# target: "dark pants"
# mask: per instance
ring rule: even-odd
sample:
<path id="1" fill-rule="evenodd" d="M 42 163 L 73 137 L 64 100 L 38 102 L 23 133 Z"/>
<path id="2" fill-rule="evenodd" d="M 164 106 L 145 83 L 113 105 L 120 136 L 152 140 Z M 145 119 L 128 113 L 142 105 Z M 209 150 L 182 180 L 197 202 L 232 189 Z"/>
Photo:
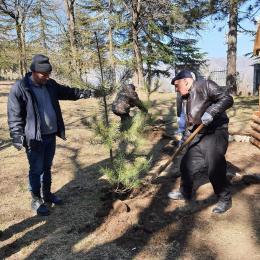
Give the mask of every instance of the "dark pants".
<path id="1" fill-rule="evenodd" d="M 129 129 L 131 126 L 132 121 L 132 117 L 128 114 L 122 114 L 121 116 L 120 114 L 121 120 L 121 125 L 120 129 L 121 131 L 125 131 Z"/>
<path id="2" fill-rule="evenodd" d="M 213 187 L 215 194 L 222 200 L 229 200 L 231 196 L 229 189 L 229 183 L 226 177 L 226 164 L 225 155 L 228 145 L 228 131 L 226 127 L 221 129 L 216 129 L 214 133 L 204 135 L 200 135 L 195 138 L 190 145 L 182 159 L 180 168 L 181 172 L 181 190 L 183 194 L 189 196 L 192 194 L 193 182 L 193 174 L 197 173 L 203 169 L 206 169 L 210 181 Z"/>
<path id="3" fill-rule="evenodd" d="M 53 159 L 55 154 L 56 144 L 56 138 L 55 134 L 50 135 L 42 136 L 42 142 L 37 148 L 33 149 L 28 148 L 26 151 L 29 164 L 29 190 L 35 194 L 39 196 L 41 188 L 41 184 L 44 189 L 45 189 L 50 191 L 51 185 L 51 168 Z"/>

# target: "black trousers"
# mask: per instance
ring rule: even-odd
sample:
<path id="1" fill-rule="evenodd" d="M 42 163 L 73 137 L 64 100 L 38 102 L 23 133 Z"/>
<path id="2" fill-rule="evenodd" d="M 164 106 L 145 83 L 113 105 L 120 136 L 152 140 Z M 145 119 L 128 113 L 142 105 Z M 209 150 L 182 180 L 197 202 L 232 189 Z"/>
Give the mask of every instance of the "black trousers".
<path id="1" fill-rule="evenodd" d="M 202 134 L 197 136 L 192 142 L 189 146 L 183 158 L 182 159 L 180 168 L 181 172 L 181 185 L 180 189 L 183 194 L 189 197 L 192 193 L 193 185 L 193 175 L 204 169 L 206 170 L 210 181 L 213 187 L 215 194 L 222 200 L 227 200 L 231 199 L 231 196 L 229 187 L 229 183 L 226 177 L 226 162 L 225 155 L 228 145 L 228 128 L 222 128 L 220 129 L 216 129 L 213 133 L 207 134 Z"/>
<path id="2" fill-rule="evenodd" d="M 132 117 L 128 114 L 122 114 L 121 116 L 120 114 L 121 120 L 121 125 L 120 129 L 121 131 L 125 131 L 129 129 L 131 126 L 132 121 Z"/>

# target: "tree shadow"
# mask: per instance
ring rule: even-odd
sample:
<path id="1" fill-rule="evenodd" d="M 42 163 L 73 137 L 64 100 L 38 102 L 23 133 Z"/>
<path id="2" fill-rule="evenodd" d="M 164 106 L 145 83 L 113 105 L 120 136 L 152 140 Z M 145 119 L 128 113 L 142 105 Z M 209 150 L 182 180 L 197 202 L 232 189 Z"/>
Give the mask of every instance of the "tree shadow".
<path id="1" fill-rule="evenodd" d="M 252 230 L 254 230 L 256 236 L 257 242 L 259 245 L 260 243 L 260 217 L 259 219 L 260 213 L 260 207 L 259 203 L 260 195 L 260 190 L 258 193 L 250 197 L 248 201 L 250 209 L 251 214 Z M 259 173 L 259 177 L 260 179 L 260 175 Z M 258 185 L 260 182 L 259 180 Z"/>
<path id="2" fill-rule="evenodd" d="M 102 189 L 106 191 L 108 188 L 107 182 L 98 179 L 102 176 L 98 171 L 99 167 L 108 165 L 108 159 L 86 167 L 83 169 L 78 161 L 79 150 L 65 146 L 59 146 L 68 152 L 73 154 L 70 158 L 72 164 L 75 170 L 74 174 L 75 176 L 74 180 L 65 185 L 56 193 L 65 199 L 66 203 L 61 207 L 55 207 L 51 209 L 52 213 L 48 218 L 44 217 L 34 216 L 8 227 L 1 238 L 2 240 L 6 240 L 27 229 L 29 230 L 20 238 L 0 248 L 0 258 L 6 258 L 18 252 L 25 247 L 40 239 L 46 239 L 36 250 L 32 252 L 29 258 L 42 258 L 47 257 L 52 247 L 54 251 L 58 251 L 55 240 L 51 235 L 58 233 L 60 229 L 65 230 L 65 232 L 70 239 L 66 239 L 66 246 L 64 250 L 70 253 L 72 247 L 79 241 L 98 228 L 102 224 L 112 208 L 113 199 L 109 199 L 100 204 L 100 200 L 104 194 Z M 88 182 L 89 177 L 95 183 L 95 187 L 89 187 Z M 80 120 L 83 125 L 88 128 L 88 123 L 84 118 Z M 93 208 L 93 200 L 98 200 L 99 207 Z M 170 113 L 174 112 L 173 107 Z M 86 202 L 89 200 L 91 203 Z M 61 253 L 64 255 L 64 251 Z"/>
<path id="3" fill-rule="evenodd" d="M 138 227 L 134 226 L 130 227 L 122 236 L 108 243 L 94 247 L 94 248 L 84 255 L 84 258 L 89 259 L 101 259 L 98 257 L 104 254 L 109 246 L 115 244 L 120 248 L 128 249 L 129 256 L 125 258 L 123 257 L 119 259 L 132 259 L 142 251 L 154 235 L 166 228 L 174 224 L 175 226 L 174 230 L 168 237 L 167 243 L 177 245 L 173 253 L 170 249 L 165 259 L 179 259 L 182 255 L 187 245 L 188 239 L 193 230 L 196 225 L 197 218 L 196 217 L 198 213 L 216 203 L 217 199 L 214 195 L 199 201 L 194 201 L 181 207 L 177 207 L 171 212 L 165 214 L 165 209 L 169 206 L 170 200 L 166 198 L 166 194 L 171 190 L 173 183 L 169 184 L 169 182 L 161 185 L 160 189 L 153 198 L 150 206 L 140 213 L 139 218 Z M 234 195 L 240 192 L 248 186 L 244 178 L 234 182 L 232 188 L 232 194 Z M 112 253 L 111 255 L 107 255 L 108 259 L 114 259 L 116 255 Z M 75 254 L 76 259 L 80 255 L 83 253 Z M 258 183 L 255 179 L 252 183 Z M 214 257 L 214 254 L 209 257 Z"/>
<path id="4" fill-rule="evenodd" d="M 3 97 L 8 97 L 9 93 L 10 92 L 6 93 L 0 92 L 0 98 Z"/>
<path id="5" fill-rule="evenodd" d="M 3 140 L 2 142 L 0 139 L 0 151 L 1 151 L 10 147 L 12 144 L 10 141 Z"/>
<path id="6" fill-rule="evenodd" d="M 83 251 L 73 252 L 73 246 L 93 232 L 104 223 L 112 208 L 113 200 L 108 199 L 98 208 L 93 205 L 93 201 L 100 201 L 103 190 L 108 188 L 107 183 L 99 179 L 102 175 L 96 171 L 98 167 L 108 165 L 108 160 L 104 160 L 86 167 L 82 167 L 78 161 L 79 150 L 63 146 L 63 148 L 72 152 L 71 161 L 75 169 L 75 179 L 64 186 L 64 187 L 57 192 L 64 197 L 67 202 L 61 207 L 55 207 L 51 216 L 47 218 L 33 217 L 20 222 L 10 227 L 4 231 L 4 235 L 2 239 L 7 239 L 18 233 L 36 226 L 33 230 L 29 230 L 24 236 L 5 246 L 0 249 L 0 258 L 6 258 L 14 254 L 19 251 L 24 247 L 40 239 L 46 240 L 27 257 L 30 259 L 37 259 L 52 257 L 59 257 L 68 254 L 72 255 L 74 259 L 103 259 L 105 255 L 105 259 L 132 259 L 144 249 L 154 235 L 173 224 L 177 226 L 171 234 L 166 237 L 168 243 L 178 245 L 173 249 L 169 249 L 165 259 L 171 259 L 180 257 L 184 251 L 189 237 L 197 223 L 197 214 L 217 202 L 215 196 L 211 196 L 205 199 L 187 204 L 177 207 L 171 212 L 165 212 L 166 208 L 172 203 L 167 197 L 167 193 L 171 191 L 173 187 L 177 182 L 176 176 L 172 177 L 171 173 L 178 165 L 172 165 L 166 177 L 167 181 L 158 184 L 158 191 L 154 195 L 149 206 L 142 211 L 138 217 L 138 225 L 129 226 L 131 227 L 119 237 L 113 241 L 96 246 L 87 253 Z M 153 155 L 157 158 L 152 163 L 153 168 L 156 162 L 162 158 L 161 148 L 171 140 L 160 139 L 153 146 L 148 156 Z M 235 194 L 241 191 L 249 185 L 243 178 L 233 183 L 232 193 Z M 216 257 L 207 247 L 200 246 L 208 253 L 209 259 Z M 252 217 L 252 222 L 259 223 L 258 217 L 255 213 Z M 96 183 L 94 187 L 89 187 L 88 180 L 93 179 L 92 183 Z M 229 166 L 233 172 L 237 172 L 240 168 L 233 168 L 232 164 Z M 174 104 L 169 108 L 169 113 L 174 113 Z M 197 188 L 206 182 L 198 181 Z M 107 248 L 114 248 L 118 251 L 116 252 Z M 256 232 L 259 239 L 259 228 Z M 250 183 L 256 183 L 255 179 Z M 128 254 L 124 255 L 126 249 Z M 65 241 L 61 247 L 63 239 Z M 170 131 L 174 130 L 170 127 Z"/>
<path id="7" fill-rule="evenodd" d="M 13 225 L 4 230 L 1 240 L 6 240 L 19 233 L 28 229 L 30 230 L 22 237 L 0 248 L 0 258 L 4 259 L 16 253 L 25 247 L 40 239 L 47 239 L 40 247 L 31 254 L 29 258 L 39 258 L 48 256 L 50 252 L 50 243 L 53 239 L 54 250 L 57 250 L 55 239 L 52 238 L 51 234 L 57 233 L 61 229 L 65 229 L 67 235 L 71 238 L 67 240 L 66 249 L 70 252 L 71 248 L 76 242 L 92 232 L 103 223 L 104 218 L 109 214 L 113 201 L 111 200 L 106 201 L 105 206 L 101 204 L 100 207 L 93 208 L 88 201 L 92 201 L 95 200 L 100 201 L 100 197 L 102 193 L 102 189 L 107 189 L 108 185 L 106 181 L 98 179 L 102 176 L 98 171 L 99 167 L 108 165 L 108 159 L 102 161 L 83 168 L 78 164 L 77 158 L 79 151 L 75 149 L 64 146 L 61 147 L 64 149 L 74 153 L 71 160 L 76 170 L 74 180 L 65 185 L 56 193 L 64 198 L 65 204 L 58 208 L 58 206 L 51 208 L 51 215 L 47 217 L 34 216 Z M 87 180 L 92 177 L 96 187 L 88 187 Z M 77 222 L 73 221 L 75 218 Z"/>

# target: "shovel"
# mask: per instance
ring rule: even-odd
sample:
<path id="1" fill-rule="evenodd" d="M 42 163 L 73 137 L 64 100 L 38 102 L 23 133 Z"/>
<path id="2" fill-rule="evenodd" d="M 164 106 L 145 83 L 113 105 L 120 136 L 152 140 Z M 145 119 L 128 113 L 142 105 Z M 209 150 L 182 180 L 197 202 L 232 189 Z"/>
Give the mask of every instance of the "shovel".
<path id="1" fill-rule="evenodd" d="M 168 160 L 164 165 L 160 166 L 160 167 L 157 172 L 157 174 L 159 174 L 166 169 L 177 156 L 183 149 L 184 147 L 190 143 L 201 130 L 204 126 L 203 124 L 200 124 L 196 129 L 184 142 L 175 152 Z"/>

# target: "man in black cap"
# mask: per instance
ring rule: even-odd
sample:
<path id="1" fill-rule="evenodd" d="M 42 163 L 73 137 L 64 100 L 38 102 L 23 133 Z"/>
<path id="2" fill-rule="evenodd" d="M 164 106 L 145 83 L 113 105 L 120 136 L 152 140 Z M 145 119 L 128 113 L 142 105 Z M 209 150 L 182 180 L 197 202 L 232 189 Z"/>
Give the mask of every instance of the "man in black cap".
<path id="1" fill-rule="evenodd" d="M 185 102 L 183 102 L 183 98 L 181 96 L 179 92 L 177 92 L 176 99 L 176 103 L 177 121 L 178 129 L 175 133 L 175 138 L 176 138 L 178 142 L 177 145 L 180 146 L 182 145 L 183 141 L 183 136 L 185 132 L 186 122 L 186 117 L 184 112 L 185 108 Z M 192 71 L 191 74 L 194 81 L 196 78 L 195 74 Z"/>
<path id="2" fill-rule="evenodd" d="M 58 84 L 56 81 L 50 78 L 52 67 L 49 61 L 49 58 L 39 53 L 33 57 L 31 65 L 31 72 L 26 74 L 24 78 L 16 82 L 11 88 L 8 99 L 8 121 L 11 138 L 14 146 L 20 151 L 24 146 L 25 148 L 29 164 L 29 187 L 32 198 L 31 208 L 36 211 L 38 215 L 47 215 L 50 213 L 46 203 L 52 203 L 58 205 L 62 204 L 62 199 L 51 192 L 51 168 L 56 146 L 56 135 L 65 140 L 65 129 L 59 102 L 58 100 L 76 100 L 83 98 L 98 97 L 95 91 L 72 88 Z"/>
<path id="3" fill-rule="evenodd" d="M 213 213 L 223 213 L 233 206 L 229 187 L 229 183 L 226 177 L 226 164 L 225 155 L 228 145 L 228 124 L 229 120 L 225 111 L 233 105 L 233 98 L 225 91 L 214 82 L 210 80 L 202 80 L 194 81 L 191 72 L 187 70 L 183 70 L 176 75 L 172 80 L 171 84 L 175 85 L 176 91 L 179 92 L 185 105 L 183 106 L 186 117 L 186 129 L 184 138 L 186 138 L 202 123 L 204 127 L 194 140 L 189 145 L 182 159 L 180 167 L 181 175 L 181 183 L 179 191 L 171 192 L 167 196 L 174 200 L 191 200 L 193 191 L 193 175 L 203 169 L 206 169 L 210 181 L 213 187 L 215 193 L 218 197 L 218 203 L 213 209 Z"/>
<path id="4" fill-rule="evenodd" d="M 124 131 L 128 129 L 130 127 L 132 119 L 129 113 L 130 113 L 130 108 L 135 107 L 137 107 L 146 114 L 148 111 L 139 98 L 138 95 L 135 90 L 135 86 L 133 84 L 130 84 L 123 86 L 118 93 L 112 105 L 112 112 L 121 118 L 121 130 Z"/>

